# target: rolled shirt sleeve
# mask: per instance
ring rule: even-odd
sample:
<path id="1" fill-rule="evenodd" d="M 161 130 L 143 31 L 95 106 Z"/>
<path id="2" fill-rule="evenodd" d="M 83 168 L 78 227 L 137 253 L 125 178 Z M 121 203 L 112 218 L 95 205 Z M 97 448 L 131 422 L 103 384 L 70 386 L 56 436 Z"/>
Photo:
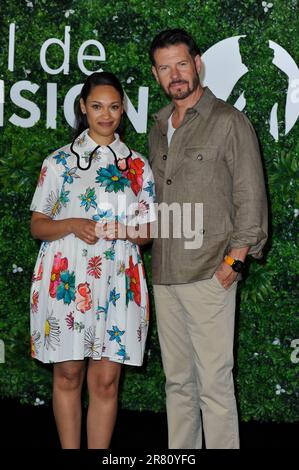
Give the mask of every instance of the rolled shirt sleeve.
<path id="1" fill-rule="evenodd" d="M 239 248 L 249 246 L 249 254 L 256 258 L 262 258 L 262 250 L 267 240 L 268 232 L 268 218 L 267 201 L 264 176 L 258 141 L 254 130 L 250 122 L 244 114 L 238 112 L 234 114 L 227 141 L 227 151 L 226 155 L 233 177 L 233 231 L 230 242 L 230 248 Z"/>

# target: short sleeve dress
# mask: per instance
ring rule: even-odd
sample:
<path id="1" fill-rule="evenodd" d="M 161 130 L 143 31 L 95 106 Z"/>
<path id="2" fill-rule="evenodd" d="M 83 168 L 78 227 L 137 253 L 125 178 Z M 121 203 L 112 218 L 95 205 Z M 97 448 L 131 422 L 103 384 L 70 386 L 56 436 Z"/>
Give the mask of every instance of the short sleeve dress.
<path id="1" fill-rule="evenodd" d="M 101 237 L 95 245 L 89 245 L 72 234 L 55 241 L 42 241 L 33 275 L 30 298 L 31 318 L 31 356 L 45 363 L 53 363 L 72 360 L 83 360 L 86 356 L 99 361 L 103 356 L 117 362 L 138 366 L 142 365 L 149 320 L 149 300 L 143 264 L 139 246 L 127 240 L 106 241 Z M 145 224 L 156 220 L 154 204 L 154 182 L 152 172 L 146 159 L 136 152 L 129 149 L 115 133 L 115 141 L 108 146 L 98 146 L 90 137 L 87 129 L 75 140 L 74 144 L 63 147 L 44 159 L 30 209 L 44 214 L 55 220 L 71 218 L 86 218 L 102 223 L 115 220 L 127 225 Z"/>

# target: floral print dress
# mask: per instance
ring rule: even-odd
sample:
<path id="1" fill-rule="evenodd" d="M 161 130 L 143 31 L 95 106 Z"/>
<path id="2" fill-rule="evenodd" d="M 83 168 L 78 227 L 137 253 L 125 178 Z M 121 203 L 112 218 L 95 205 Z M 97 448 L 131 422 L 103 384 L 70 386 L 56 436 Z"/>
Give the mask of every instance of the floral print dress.
<path id="1" fill-rule="evenodd" d="M 31 295 L 31 356 L 45 363 L 79 360 L 89 357 L 96 360 L 106 357 L 113 361 L 133 365 L 142 365 L 149 318 L 149 300 L 143 265 L 138 245 L 125 240 L 108 241 L 101 238 L 92 246 L 71 234 L 55 241 L 42 241 L 32 280 Z M 154 222 L 156 218 L 154 207 L 154 179 L 148 163 L 139 153 L 129 150 L 116 133 L 114 142 L 108 146 L 98 146 L 90 137 L 87 129 L 76 139 L 72 148 L 68 145 L 53 153 L 44 160 L 30 209 L 44 214 L 55 220 L 71 218 L 85 218 L 104 223 L 115 220 L 127 225 L 133 225 Z M 126 162 L 124 171 L 121 165 Z"/>

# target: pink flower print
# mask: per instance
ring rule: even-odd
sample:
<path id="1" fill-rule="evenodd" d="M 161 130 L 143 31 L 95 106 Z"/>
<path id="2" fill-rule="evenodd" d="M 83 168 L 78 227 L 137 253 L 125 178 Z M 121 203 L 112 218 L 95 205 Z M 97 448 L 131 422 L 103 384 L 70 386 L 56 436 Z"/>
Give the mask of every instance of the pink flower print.
<path id="1" fill-rule="evenodd" d="M 38 269 L 37 278 L 36 276 L 35 281 L 38 281 L 42 279 L 43 271 L 43 258 L 42 258 Z"/>
<path id="2" fill-rule="evenodd" d="M 138 205 L 138 209 L 141 216 L 144 216 L 149 210 L 149 205 L 146 201 L 142 200 L 140 201 L 139 201 Z"/>
<path id="3" fill-rule="evenodd" d="M 68 261 L 66 257 L 62 259 L 62 254 L 63 253 L 59 252 L 54 255 L 54 260 L 51 273 L 51 277 L 49 291 L 50 295 L 52 298 L 56 298 L 56 294 L 57 288 L 60 283 L 60 272 L 62 271 L 66 271 L 68 268 Z"/>
<path id="4" fill-rule="evenodd" d="M 38 183 L 37 183 L 40 188 L 43 185 L 45 177 L 46 177 L 47 167 L 48 166 L 43 166 L 40 172 L 38 180 Z"/>
<path id="5" fill-rule="evenodd" d="M 75 299 L 76 303 L 76 307 L 81 313 L 85 313 L 87 311 L 91 309 L 92 302 L 91 295 L 90 296 L 91 292 L 89 285 L 90 284 L 86 282 L 84 283 L 80 283 L 77 288 L 76 297 Z"/>
<path id="6" fill-rule="evenodd" d="M 98 279 L 101 277 L 101 272 L 102 274 L 101 268 L 102 260 L 101 256 L 95 256 L 91 258 L 88 263 L 87 273 L 91 276 L 92 276 Z"/>
<path id="7" fill-rule="evenodd" d="M 32 313 L 37 313 L 38 309 L 38 307 L 39 293 L 36 291 L 34 291 L 32 295 L 31 306 Z"/>
<path id="8" fill-rule="evenodd" d="M 74 330 L 74 319 L 73 312 L 70 312 L 66 317 L 65 319 L 67 324 L 68 329 L 70 330 Z"/>

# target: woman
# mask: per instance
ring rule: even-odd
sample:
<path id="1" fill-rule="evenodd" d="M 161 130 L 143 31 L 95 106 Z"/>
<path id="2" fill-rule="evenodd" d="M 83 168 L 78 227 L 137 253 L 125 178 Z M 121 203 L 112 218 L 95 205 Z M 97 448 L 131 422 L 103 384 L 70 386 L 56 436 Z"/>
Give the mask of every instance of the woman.
<path id="1" fill-rule="evenodd" d="M 119 81 L 112 73 L 103 72 L 90 75 L 83 86 L 77 112 L 76 137 L 73 143 L 60 148 L 44 160 L 36 190 L 30 207 L 32 211 L 31 232 L 33 237 L 43 240 L 34 271 L 31 293 L 31 334 L 32 356 L 45 363 L 54 363 L 53 384 L 53 408 L 62 448 L 80 448 L 81 414 L 81 390 L 86 368 L 89 399 L 87 422 L 88 448 L 108 448 L 116 419 L 118 387 L 122 364 L 142 365 L 149 315 L 148 295 L 139 246 L 150 241 L 150 228 L 155 219 L 153 207 L 153 176 L 146 159 L 120 141 L 117 131 L 122 121 L 124 92 Z"/>

